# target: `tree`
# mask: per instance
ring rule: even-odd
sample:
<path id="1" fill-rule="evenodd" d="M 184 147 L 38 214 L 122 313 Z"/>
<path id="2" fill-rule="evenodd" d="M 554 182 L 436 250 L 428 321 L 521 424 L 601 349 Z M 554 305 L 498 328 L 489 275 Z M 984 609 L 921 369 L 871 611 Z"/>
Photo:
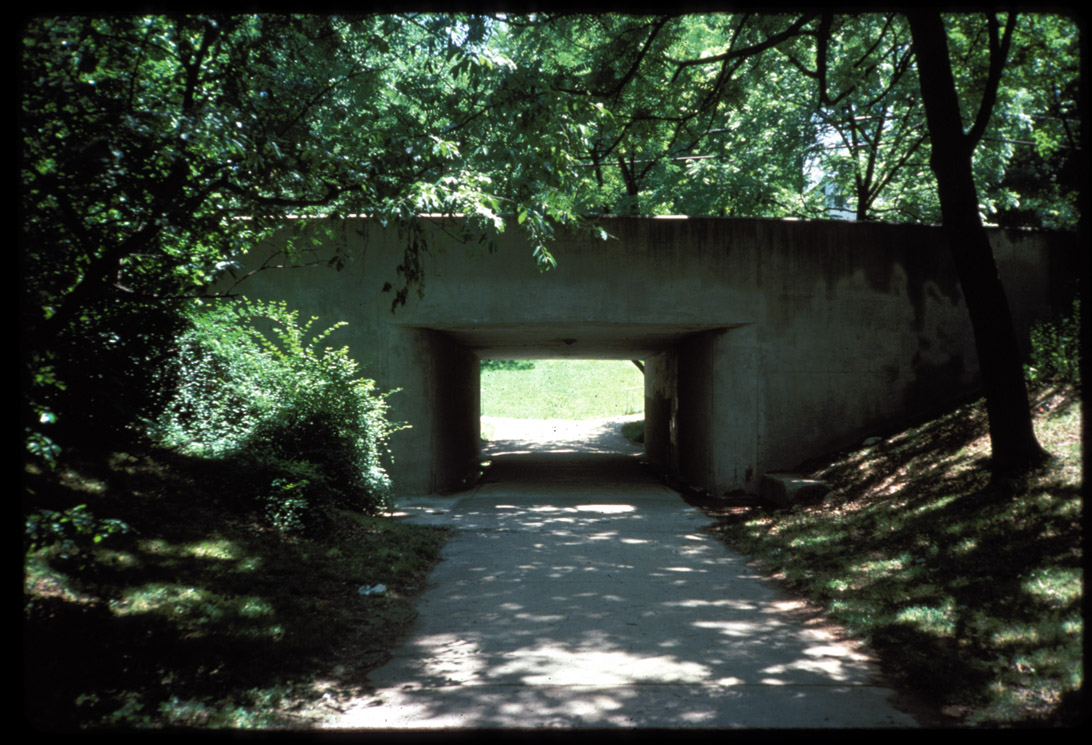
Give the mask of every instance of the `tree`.
<path id="1" fill-rule="evenodd" d="M 994 474 L 1000 476 L 1029 469 L 1045 457 L 1034 436 L 1011 317 L 980 216 L 979 179 L 989 194 L 1000 194 L 996 186 L 1008 167 L 1012 148 L 998 147 L 976 160 L 975 149 L 987 131 L 998 100 L 1006 98 L 1004 125 L 1011 128 L 1025 114 L 1020 105 L 1036 97 L 1021 88 L 1003 89 L 1002 76 L 1018 19 L 1010 14 L 1002 37 L 995 15 L 986 16 L 986 42 L 966 17 L 952 20 L 962 31 L 964 84 L 958 87 L 948 59 L 947 40 L 939 14 L 909 13 L 912 54 L 902 21 L 896 16 L 837 19 L 831 14 L 786 20 L 778 18 L 722 17 L 711 34 L 708 27 L 687 36 L 688 18 L 617 18 L 598 26 L 611 32 L 599 40 L 582 19 L 562 21 L 579 32 L 556 35 L 558 22 L 540 21 L 536 29 L 563 47 L 566 39 L 584 52 L 543 56 L 556 66 L 554 88 L 578 99 L 597 99 L 611 111 L 588 153 L 601 188 L 601 171 L 615 156 L 629 207 L 646 192 L 638 182 L 655 174 L 669 189 L 683 181 L 669 169 L 653 171 L 654 164 L 671 161 L 682 151 L 692 158 L 699 143 L 707 144 L 730 107 L 742 108 L 761 94 L 749 89 L 727 95 L 742 60 L 753 60 L 752 71 L 778 69 L 769 55 L 780 52 L 799 73 L 816 80 L 817 114 L 842 136 L 850 166 L 841 177 L 852 185 L 859 217 L 869 217 L 884 190 L 894 189 L 889 209 L 928 219 L 934 209 L 943 219 L 975 333 L 989 412 Z M 913 210 L 906 210 L 906 185 L 917 178 L 906 167 L 918 153 L 929 158 L 938 185 L 934 196 L 914 188 Z M 762 172 L 764 182 L 786 177 L 780 161 L 772 160 Z M 965 134 L 960 116 L 961 105 L 978 110 L 971 129 Z M 1006 145 L 1013 132 L 995 127 L 993 138 Z M 801 61 L 809 38 L 814 44 L 813 63 Z M 929 132 L 928 143 L 919 132 L 923 108 Z M 702 179 L 710 192 L 725 187 L 724 182 Z M 1050 41 L 1065 33 L 1051 23 Z"/>
<path id="2" fill-rule="evenodd" d="M 885 15 L 825 16 L 814 33 L 814 70 L 789 54 L 790 62 L 815 82 L 802 88 L 810 92 L 819 121 L 815 165 L 837 196 L 850 195 L 855 220 L 889 219 L 926 221 L 934 216 L 929 208 L 935 200 L 935 186 L 927 176 L 928 139 L 924 129 L 924 117 L 913 71 L 913 56 L 905 20 L 893 13 Z"/>
<path id="3" fill-rule="evenodd" d="M 1008 304 L 985 230 L 979 215 L 979 201 L 973 177 L 973 156 L 992 114 L 1016 22 L 1016 15 L 1010 12 L 1002 36 L 996 15 L 987 14 L 989 67 L 979 106 L 970 129 L 965 132 L 948 51 L 948 39 L 940 13 L 908 13 L 932 148 L 931 166 L 936 177 L 943 224 L 962 287 L 974 331 L 986 399 L 992 450 L 991 467 L 995 477 L 1021 473 L 1042 462 L 1047 457 L 1036 439 L 1032 425 L 1020 354 Z"/>
<path id="4" fill-rule="evenodd" d="M 980 209 L 1010 222 L 1072 227 L 1074 179 L 1056 180 L 1054 169 L 1075 160 L 1075 50 L 1073 25 L 1055 16 L 1008 22 L 1002 39 L 995 17 L 977 25 L 964 16 L 951 19 L 948 37 L 938 36 L 930 15 L 881 15 L 747 14 L 644 16 L 559 14 L 519 16 L 377 15 L 359 17 L 231 16 L 64 17 L 33 20 L 24 27 L 20 98 L 24 356 L 25 425 L 32 430 L 66 396 L 78 403 L 88 398 L 73 388 L 90 366 L 119 390 L 140 379 L 181 299 L 202 295 L 211 277 L 232 266 L 233 257 L 298 215 L 366 213 L 399 226 L 407 240 L 400 287 L 391 287 L 395 306 L 420 279 L 420 213 L 465 214 L 455 234 L 468 242 L 503 231 L 509 214 L 530 237 L 540 267 L 553 266 L 548 240 L 558 222 L 595 230 L 594 215 L 609 213 L 676 213 L 763 217 L 825 215 L 824 195 L 808 180 L 811 163 L 851 197 L 858 218 L 926 220 L 940 213 L 952 236 L 986 370 L 1006 368 L 1004 384 L 986 381 L 1000 427 L 1019 403 L 1012 373 L 1020 368 L 1006 333 L 989 326 L 1004 310 L 991 279 L 992 256 L 954 236 L 981 237 Z M 959 107 L 974 105 L 982 112 L 966 136 L 959 125 Z M 308 244 L 299 244 L 272 263 L 291 265 L 307 260 Z M 920 168 L 928 154 L 943 184 L 935 194 Z M 1009 462 L 1035 458 L 1026 437 L 1000 452 L 1024 454 Z M 951 91 L 927 76 L 923 66 L 947 67 Z M 946 42 L 959 57 L 956 74 L 948 63 Z M 833 133 L 842 147 L 826 148 L 823 133 Z M 1059 63 L 1043 70 L 1041 55 L 1055 55 Z M 120 359 L 133 376 L 112 375 Z"/>
<path id="5" fill-rule="evenodd" d="M 538 68 L 544 83 L 567 105 L 579 105 L 597 115 L 584 123 L 577 176 L 580 186 L 579 213 L 656 214 L 685 212 L 689 214 L 773 215 L 785 213 L 786 196 L 802 189 L 801 151 L 811 129 L 806 117 L 793 110 L 786 94 L 793 87 L 795 71 L 786 65 L 769 67 L 763 53 L 800 36 L 809 18 L 723 14 L 642 16 L 559 14 L 511 20 L 517 65 Z M 801 147 L 784 147 L 790 128 Z"/>
<path id="6" fill-rule="evenodd" d="M 1018 15 L 1007 64 L 998 87 L 998 97 L 994 112 L 975 157 L 976 182 L 990 222 L 1014 226 L 1072 230 L 1077 227 L 1079 194 L 1085 180 L 1080 163 L 1080 119 L 1078 111 L 1078 89 L 1080 58 L 1080 36 L 1072 20 L 1061 15 L 1029 13 Z M 987 77 L 981 65 L 968 64 L 980 55 L 982 23 L 967 27 L 949 23 L 949 42 L 957 72 L 976 71 L 970 79 L 956 81 L 961 90 L 975 91 Z"/>
<path id="7" fill-rule="evenodd" d="M 434 116 L 430 78 L 445 71 L 410 64 L 413 50 L 447 48 L 446 69 L 464 61 L 463 47 L 450 41 L 460 21 L 449 17 L 179 16 L 54 17 L 33 19 L 23 28 L 20 89 L 20 156 L 24 425 L 39 455 L 52 449 L 38 430 L 66 406 L 78 408 L 84 416 L 68 418 L 94 434 L 143 414 L 139 405 L 103 418 L 115 402 L 135 402 L 134 387 L 150 387 L 147 368 L 167 345 L 180 301 L 204 294 L 210 281 L 239 255 L 295 216 L 364 212 L 408 225 L 423 210 L 481 212 L 488 197 L 479 180 L 444 177 L 456 155 L 435 131 L 449 122 Z M 292 245 L 276 264 L 295 265 L 307 259 L 308 244 Z"/>

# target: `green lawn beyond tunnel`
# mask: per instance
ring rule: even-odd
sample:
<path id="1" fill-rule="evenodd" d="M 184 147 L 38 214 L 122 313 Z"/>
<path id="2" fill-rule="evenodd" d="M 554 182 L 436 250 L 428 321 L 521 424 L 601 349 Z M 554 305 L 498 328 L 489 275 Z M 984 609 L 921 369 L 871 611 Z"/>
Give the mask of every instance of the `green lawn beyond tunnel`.
<path id="1" fill-rule="evenodd" d="M 483 416 L 535 419 L 585 419 L 641 413 L 643 409 L 643 374 L 632 362 L 624 360 L 518 360 L 514 361 L 483 361 L 481 379 L 481 412 Z"/>

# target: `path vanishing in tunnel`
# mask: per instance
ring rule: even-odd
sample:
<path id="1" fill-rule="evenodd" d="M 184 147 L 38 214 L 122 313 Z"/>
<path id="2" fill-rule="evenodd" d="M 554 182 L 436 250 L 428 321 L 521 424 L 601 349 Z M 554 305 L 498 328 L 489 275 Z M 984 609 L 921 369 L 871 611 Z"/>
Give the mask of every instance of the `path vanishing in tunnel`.
<path id="1" fill-rule="evenodd" d="M 554 439 L 521 440 L 500 430 L 487 449 L 494 462 L 482 485 L 456 496 L 413 499 L 401 506 L 414 522 L 452 526 L 455 530 L 419 601 L 417 622 L 389 663 L 368 676 L 375 693 L 357 700 L 327 728 L 710 728 L 915 727 L 915 719 L 892 706 L 893 691 L 879 684 L 875 665 L 862 648 L 841 642 L 821 625 L 808 624 L 797 611 L 801 609 L 702 528 L 712 521 L 648 474 L 637 462 L 638 451 L 616 435 L 617 424 L 590 423 L 582 430 L 557 425 Z"/>

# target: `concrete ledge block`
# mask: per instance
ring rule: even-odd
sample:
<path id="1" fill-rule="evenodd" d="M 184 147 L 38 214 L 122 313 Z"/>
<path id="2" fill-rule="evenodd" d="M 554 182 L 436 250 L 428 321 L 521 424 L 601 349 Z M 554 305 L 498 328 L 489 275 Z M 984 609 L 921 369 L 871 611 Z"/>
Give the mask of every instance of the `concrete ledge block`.
<path id="1" fill-rule="evenodd" d="M 824 482 L 789 473 L 764 474 L 760 488 L 760 496 L 765 500 L 782 509 L 786 509 L 796 504 L 820 501 L 830 490 L 829 485 Z"/>

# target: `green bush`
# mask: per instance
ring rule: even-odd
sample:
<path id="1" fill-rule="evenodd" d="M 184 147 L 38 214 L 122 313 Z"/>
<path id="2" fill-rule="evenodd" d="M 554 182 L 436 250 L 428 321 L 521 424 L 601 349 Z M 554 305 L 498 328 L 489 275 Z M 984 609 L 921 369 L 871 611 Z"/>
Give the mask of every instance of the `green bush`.
<path id="1" fill-rule="evenodd" d="M 1035 323 L 1030 335 L 1031 345 L 1031 356 L 1029 364 L 1025 366 L 1026 377 L 1031 385 L 1043 385 L 1053 383 L 1071 383 L 1078 386 L 1080 382 L 1080 302 L 1078 298 L 1073 301 L 1072 313 L 1054 323 Z"/>
<path id="2" fill-rule="evenodd" d="M 40 509 L 28 515 L 25 520 L 24 551 L 29 552 L 48 545 L 60 544 L 62 557 L 67 558 L 68 553 L 75 551 L 79 548 L 99 543 L 113 534 L 129 532 L 129 526 L 123 521 L 116 519 L 103 519 L 95 517 L 83 503 L 61 511 Z"/>
<path id="3" fill-rule="evenodd" d="M 192 315 L 189 328 L 178 339 L 176 361 L 170 374 L 176 379 L 176 393 L 159 422 L 159 433 L 165 443 L 187 454 L 218 458 L 240 458 L 265 470 L 270 478 L 258 493 L 268 521 L 283 531 L 320 527 L 333 506 L 375 513 L 390 506 L 391 484 L 382 462 L 389 456 L 388 437 L 395 429 L 387 420 L 386 394 L 379 394 L 373 381 L 358 376 L 358 364 L 349 357 L 347 348 L 337 349 L 324 345 L 329 336 L 345 323 L 339 323 L 315 335 L 312 329 L 317 317 L 300 324 L 297 311 L 289 311 L 284 303 L 244 302 L 214 306 Z"/>

